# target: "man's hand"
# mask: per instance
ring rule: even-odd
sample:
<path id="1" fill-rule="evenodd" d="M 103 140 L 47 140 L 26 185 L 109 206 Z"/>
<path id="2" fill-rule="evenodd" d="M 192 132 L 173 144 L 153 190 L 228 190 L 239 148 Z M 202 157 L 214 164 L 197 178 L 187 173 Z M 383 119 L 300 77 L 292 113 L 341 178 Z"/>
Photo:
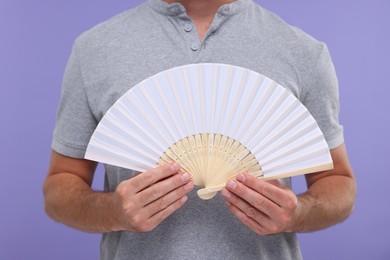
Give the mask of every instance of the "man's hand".
<path id="1" fill-rule="evenodd" d="M 229 209 L 242 223 L 257 233 L 263 235 L 267 235 L 289 231 L 290 226 L 298 204 L 298 200 L 295 194 L 289 189 L 281 184 L 277 181 L 267 182 L 256 178 L 248 174 L 239 174 L 236 180 L 229 181 L 226 188 L 222 192 Z"/>
<path id="2" fill-rule="evenodd" d="M 150 231 L 176 210 L 182 206 L 187 199 L 186 194 L 192 190 L 194 186 L 187 173 L 179 173 L 179 164 L 168 164 L 149 170 L 119 184 L 115 192 L 102 192 L 94 191 L 91 187 L 94 173 L 97 163 L 83 159 L 70 158 L 53 151 L 48 175 L 43 186 L 45 202 L 45 210 L 50 217 L 57 221 L 82 231 L 104 233 L 113 231 L 126 230 L 136 232 L 143 232 Z"/>
<path id="3" fill-rule="evenodd" d="M 120 225 L 119 229 L 138 232 L 146 232 L 152 230 L 166 218 L 182 206 L 189 198 L 185 195 L 194 188 L 193 184 L 188 173 L 179 173 L 180 166 L 176 163 L 168 164 L 149 170 L 119 184 L 113 196 L 116 212 Z"/>
<path id="4" fill-rule="evenodd" d="M 259 234 L 271 234 L 283 232 L 310 232 L 323 229 L 341 222 L 347 218 L 352 212 L 357 191 L 355 178 L 349 163 L 345 145 L 341 145 L 331 151 L 334 167 L 332 170 L 314 173 L 305 175 L 308 188 L 306 192 L 297 196 L 289 189 L 277 182 L 266 182 L 260 179 L 257 179 L 250 175 L 240 174 L 237 179 L 229 182 L 222 193 L 230 210 L 240 221 Z"/>

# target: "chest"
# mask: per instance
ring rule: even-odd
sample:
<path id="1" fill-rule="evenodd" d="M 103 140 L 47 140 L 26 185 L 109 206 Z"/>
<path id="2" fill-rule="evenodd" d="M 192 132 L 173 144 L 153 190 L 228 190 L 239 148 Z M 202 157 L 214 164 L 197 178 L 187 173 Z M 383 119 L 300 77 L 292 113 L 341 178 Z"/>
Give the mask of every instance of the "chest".
<path id="1" fill-rule="evenodd" d="M 165 25 L 158 23 L 154 24 L 151 31 L 146 33 L 142 38 L 120 37 L 114 39 L 107 45 L 99 49 L 98 58 L 94 59 L 94 63 L 87 65 L 93 67 L 86 76 L 86 88 L 91 109 L 98 122 L 105 113 L 119 97 L 141 81 L 161 71 L 181 65 L 193 63 L 217 63 L 230 64 L 250 69 L 266 76 L 278 82 L 290 90 L 294 95 L 299 96 L 297 67 L 290 62 L 288 51 L 284 50 L 282 46 L 276 46 L 267 40 L 267 35 L 257 30 L 250 31 L 243 25 L 241 30 L 234 29 L 228 24 L 212 25 L 201 42 L 195 26 L 190 20 L 177 21 L 171 19 L 170 23 Z"/>

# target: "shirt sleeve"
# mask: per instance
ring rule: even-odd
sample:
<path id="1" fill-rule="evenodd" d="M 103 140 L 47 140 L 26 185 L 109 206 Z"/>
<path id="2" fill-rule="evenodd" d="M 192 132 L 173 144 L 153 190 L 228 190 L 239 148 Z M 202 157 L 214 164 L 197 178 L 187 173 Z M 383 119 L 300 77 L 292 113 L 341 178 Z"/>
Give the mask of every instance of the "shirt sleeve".
<path id="1" fill-rule="evenodd" d="M 83 80 L 82 72 L 78 56 L 77 46 L 75 42 L 73 46 L 72 53 L 67 64 L 62 84 L 62 91 L 58 109 L 52 144 L 52 149 L 59 153 L 69 157 L 78 158 L 83 158 L 90 138 L 98 123 L 91 111 Z"/>
<path id="2" fill-rule="evenodd" d="M 324 43 L 323 45 L 317 61 L 312 68 L 312 72 L 308 74 L 309 79 L 307 81 L 302 90 L 302 102 L 311 113 L 317 122 L 324 135 L 330 149 L 334 149 L 344 142 L 343 129 L 339 122 L 339 97 L 337 76 L 328 49 Z"/>

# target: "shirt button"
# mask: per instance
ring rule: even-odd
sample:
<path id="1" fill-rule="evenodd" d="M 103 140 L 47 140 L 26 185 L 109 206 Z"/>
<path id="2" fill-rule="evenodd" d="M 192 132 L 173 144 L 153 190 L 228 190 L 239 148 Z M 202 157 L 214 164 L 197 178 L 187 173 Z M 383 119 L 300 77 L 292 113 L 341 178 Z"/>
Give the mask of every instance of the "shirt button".
<path id="1" fill-rule="evenodd" d="M 192 25 L 190 24 L 185 24 L 184 29 L 186 32 L 190 32 L 192 29 Z"/>
<path id="2" fill-rule="evenodd" d="M 180 12 L 181 11 L 179 6 L 178 5 L 174 5 L 174 6 L 167 7 L 168 11 L 172 14 L 179 14 Z"/>
<path id="3" fill-rule="evenodd" d="M 195 43 L 194 42 L 191 46 L 191 48 L 193 51 L 197 51 L 198 49 L 198 45 Z"/>
<path id="4" fill-rule="evenodd" d="M 230 11 L 231 10 L 227 7 L 222 7 L 222 13 L 226 15 L 228 15 Z"/>
<path id="5" fill-rule="evenodd" d="M 224 15 L 228 15 L 230 12 L 230 8 L 225 6 L 226 7 L 221 7 L 217 12 L 217 16 L 220 17 Z"/>

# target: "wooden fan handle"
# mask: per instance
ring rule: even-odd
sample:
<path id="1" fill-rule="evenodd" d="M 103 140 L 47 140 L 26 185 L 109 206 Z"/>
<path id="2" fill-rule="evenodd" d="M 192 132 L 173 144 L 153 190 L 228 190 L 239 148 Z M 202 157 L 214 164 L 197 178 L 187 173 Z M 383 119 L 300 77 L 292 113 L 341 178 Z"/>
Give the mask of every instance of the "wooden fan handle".
<path id="1" fill-rule="evenodd" d="M 197 191 L 197 194 L 201 199 L 206 200 L 212 199 L 217 193 L 219 191 L 226 187 L 227 182 L 214 186 L 210 187 L 206 187 Z M 257 170 L 257 171 L 250 173 L 254 176 L 257 177 L 261 177 L 263 174 L 264 173 L 260 170 Z"/>
<path id="2" fill-rule="evenodd" d="M 198 197 L 204 200 L 208 200 L 212 199 L 216 195 L 218 191 L 222 190 L 226 185 L 226 183 L 222 184 L 217 186 L 206 188 L 201 189 L 197 191 L 197 195 L 200 196 Z"/>

